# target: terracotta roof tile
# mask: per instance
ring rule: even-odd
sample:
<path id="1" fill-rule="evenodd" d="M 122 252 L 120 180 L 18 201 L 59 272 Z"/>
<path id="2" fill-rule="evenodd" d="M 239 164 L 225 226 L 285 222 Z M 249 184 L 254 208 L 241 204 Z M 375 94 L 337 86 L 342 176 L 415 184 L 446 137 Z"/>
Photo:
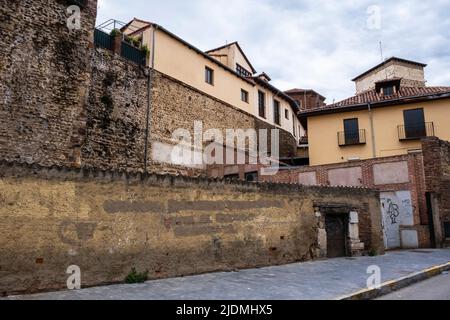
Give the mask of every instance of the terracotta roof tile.
<path id="1" fill-rule="evenodd" d="M 315 111 L 345 108 L 364 104 L 381 102 L 392 101 L 404 98 L 413 97 L 429 96 L 430 95 L 442 93 L 450 93 L 450 87 L 402 87 L 396 94 L 388 96 L 378 93 L 374 90 L 368 91 L 354 96 L 336 103 L 332 104 L 319 108 L 312 110 Z"/>

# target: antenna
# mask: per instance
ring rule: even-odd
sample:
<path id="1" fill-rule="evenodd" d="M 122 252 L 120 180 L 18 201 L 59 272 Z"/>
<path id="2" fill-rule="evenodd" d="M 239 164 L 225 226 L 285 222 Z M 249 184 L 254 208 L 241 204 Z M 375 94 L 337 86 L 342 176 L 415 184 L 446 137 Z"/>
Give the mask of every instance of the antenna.
<path id="1" fill-rule="evenodd" d="M 381 61 L 384 62 L 383 49 L 383 45 L 381 40 L 379 43 L 380 49 Z"/>

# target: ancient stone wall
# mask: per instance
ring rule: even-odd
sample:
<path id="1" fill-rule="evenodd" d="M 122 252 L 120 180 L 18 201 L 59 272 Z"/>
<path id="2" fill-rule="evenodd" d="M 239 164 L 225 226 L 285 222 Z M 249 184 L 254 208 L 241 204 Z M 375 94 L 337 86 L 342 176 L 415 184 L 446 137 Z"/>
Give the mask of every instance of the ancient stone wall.
<path id="1" fill-rule="evenodd" d="M 47 165 L 81 166 L 80 148 L 84 134 L 85 113 L 84 108 L 91 71 L 90 65 L 92 41 L 97 7 L 97 1 L 88 1 L 88 5 L 81 10 L 80 30 L 70 30 L 66 25 L 68 16 L 67 11 L 68 1 L 58 0 L 24 0 L 20 1 L 0 0 L 0 158 L 17 161 Z"/>
<path id="2" fill-rule="evenodd" d="M 265 266 L 319 258 L 316 207 L 335 204 L 358 210 L 361 219 L 371 226 L 373 233 L 361 233 L 367 250 L 382 250 L 379 211 L 378 192 L 356 188 L 309 187 L 272 184 L 229 183 L 224 181 L 172 176 L 135 174 L 81 169 L 47 168 L 0 162 L 0 257 L 0 293 L 6 294 L 65 288 L 67 278 L 66 269 L 74 264 L 81 268 L 82 287 L 123 281 L 133 267 L 142 272 L 148 270 L 150 279 L 187 275 L 214 271 Z"/>

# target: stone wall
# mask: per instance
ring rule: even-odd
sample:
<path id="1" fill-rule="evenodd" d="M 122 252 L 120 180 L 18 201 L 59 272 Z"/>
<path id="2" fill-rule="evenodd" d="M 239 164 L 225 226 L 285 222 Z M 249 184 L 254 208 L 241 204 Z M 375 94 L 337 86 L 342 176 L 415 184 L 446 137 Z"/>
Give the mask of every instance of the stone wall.
<path id="1" fill-rule="evenodd" d="M 214 271 L 265 266 L 320 258 L 317 208 L 339 206 L 356 210 L 371 232 L 361 231 L 367 250 L 383 251 L 380 228 L 378 192 L 357 188 L 308 187 L 275 184 L 228 183 L 223 181 L 161 175 L 131 174 L 83 169 L 45 168 L 0 162 L 0 235 L 0 293 L 7 294 L 65 288 L 67 278 L 66 269 L 75 264 L 82 269 L 82 287 L 121 282 L 134 267 L 141 272 L 148 270 L 150 279 L 196 274 Z"/>
<path id="2" fill-rule="evenodd" d="M 450 142 L 440 140 L 437 138 L 427 138 L 422 141 L 422 146 L 424 154 L 424 158 L 426 190 L 430 195 L 430 199 L 434 218 L 435 230 L 435 237 L 436 245 L 440 247 L 445 245 L 446 240 L 450 238 Z"/>
<path id="3" fill-rule="evenodd" d="M 410 153 L 412 154 L 398 156 L 335 164 L 319 166 L 309 166 L 292 169 L 281 169 L 275 176 L 265 175 L 260 175 L 260 181 L 309 185 L 340 186 L 366 187 L 381 190 L 383 204 L 388 212 L 391 207 L 391 201 L 394 197 L 399 199 L 393 205 L 401 210 L 402 203 L 406 200 L 410 202 L 404 211 L 407 218 L 403 221 L 395 221 L 399 228 L 399 246 L 411 247 L 411 241 L 402 242 L 402 234 L 409 239 L 412 232 L 414 233 L 414 242 L 418 243 L 418 247 L 431 247 L 428 211 L 425 196 L 425 189 L 424 162 L 422 153 Z M 385 226 L 387 227 L 391 220 L 386 211 Z"/>
<path id="4" fill-rule="evenodd" d="M 46 165 L 57 165 L 80 166 L 80 147 L 84 131 L 85 114 L 84 108 L 90 76 L 91 46 L 96 15 L 97 1 L 88 1 L 88 5 L 81 12 L 81 30 L 70 31 L 66 24 L 68 1 L 58 0 L 24 0 L 18 1 L 0 0 L 0 148 L 0 159 L 4 159 Z"/>

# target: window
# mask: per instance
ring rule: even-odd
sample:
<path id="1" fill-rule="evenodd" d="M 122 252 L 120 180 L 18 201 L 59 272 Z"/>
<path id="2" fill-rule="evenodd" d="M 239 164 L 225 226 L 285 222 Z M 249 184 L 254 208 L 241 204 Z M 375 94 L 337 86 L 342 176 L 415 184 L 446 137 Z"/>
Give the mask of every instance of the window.
<path id="1" fill-rule="evenodd" d="M 237 74 L 241 75 L 239 76 L 247 77 L 251 77 L 252 75 L 249 71 L 240 65 L 238 64 L 236 64 L 236 70 Z"/>
<path id="2" fill-rule="evenodd" d="M 285 109 L 285 118 L 289 120 L 289 110 L 287 109 Z"/>
<path id="3" fill-rule="evenodd" d="M 344 120 L 344 128 L 345 144 L 348 145 L 358 144 L 360 143 L 359 130 L 359 123 L 357 118 L 353 119 L 348 119 Z"/>
<path id="4" fill-rule="evenodd" d="M 392 86 L 387 86 L 383 88 L 383 95 L 388 96 L 390 96 L 394 94 L 394 87 Z"/>
<path id="5" fill-rule="evenodd" d="M 266 112 L 265 97 L 265 93 L 261 91 L 258 91 L 258 98 L 259 116 L 265 118 L 266 118 Z"/>
<path id="6" fill-rule="evenodd" d="M 242 89 L 241 90 L 241 100 L 244 102 L 248 103 L 249 101 L 249 94 L 246 90 Z"/>
<path id="7" fill-rule="evenodd" d="M 280 102 L 276 100 L 273 101 L 274 111 L 274 123 L 278 125 L 280 125 L 281 124 L 280 119 Z"/>
<path id="8" fill-rule="evenodd" d="M 405 135 L 407 139 L 414 138 L 419 138 L 427 136 L 424 113 L 424 109 L 416 109 L 412 110 L 405 110 L 404 113 Z"/>
<path id="9" fill-rule="evenodd" d="M 205 82 L 211 85 L 214 85 L 214 72 L 211 68 L 205 67 Z"/>

